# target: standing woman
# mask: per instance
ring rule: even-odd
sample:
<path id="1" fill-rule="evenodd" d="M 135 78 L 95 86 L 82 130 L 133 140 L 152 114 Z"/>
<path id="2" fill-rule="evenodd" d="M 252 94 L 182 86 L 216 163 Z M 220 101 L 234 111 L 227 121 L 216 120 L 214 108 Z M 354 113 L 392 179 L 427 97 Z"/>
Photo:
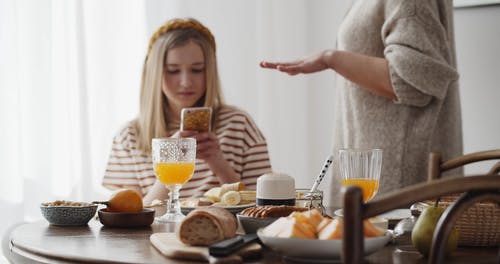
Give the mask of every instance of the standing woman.
<path id="1" fill-rule="evenodd" d="M 379 148 L 384 150 L 383 163 L 379 194 L 426 180 L 427 157 L 430 151 L 438 151 L 442 153 L 445 160 L 462 154 L 462 136 L 461 115 L 455 54 L 452 0 L 358 0 L 353 5 L 339 29 L 337 50 L 326 50 L 308 57 L 287 63 L 262 62 L 261 67 L 275 69 L 293 75 L 301 73 L 312 73 L 328 69 L 334 70 L 342 76 L 338 80 L 335 100 L 334 141 L 334 151 L 343 148 Z M 334 198 L 329 202 L 339 206 L 339 175 L 335 175 L 331 191 Z"/>
<path id="2" fill-rule="evenodd" d="M 265 138 L 250 116 L 245 112 L 235 107 L 227 105 L 223 101 L 217 68 L 215 40 L 209 29 L 193 18 L 172 19 L 158 29 L 151 38 L 144 65 L 142 78 L 139 116 L 125 125 L 114 138 L 112 148 L 102 186 L 112 189 L 123 188 L 134 189 L 143 195 L 144 204 L 150 204 L 153 199 L 166 199 L 167 191 L 163 184 L 155 179 L 151 156 L 151 138 L 166 137 L 194 137 L 197 141 L 197 157 L 194 175 L 188 183 L 184 184 L 180 192 L 180 198 L 201 195 L 210 188 L 223 184 L 241 181 L 249 189 L 254 189 L 257 177 L 272 170 Z M 183 107 L 212 107 L 212 131 L 207 132 L 187 131 L 179 131 L 181 111 Z"/>

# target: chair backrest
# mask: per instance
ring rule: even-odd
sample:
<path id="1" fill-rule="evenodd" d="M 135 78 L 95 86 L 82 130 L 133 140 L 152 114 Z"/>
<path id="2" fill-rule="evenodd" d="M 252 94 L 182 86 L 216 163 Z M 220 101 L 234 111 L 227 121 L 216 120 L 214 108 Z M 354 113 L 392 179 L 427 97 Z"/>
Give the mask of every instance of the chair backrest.
<path id="1" fill-rule="evenodd" d="M 477 202 L 488 201 L 493 201 L 500 204 L 500 176 L 496 175 L 477 175 L 469 177 L 457 176 L 448 177 L 418 184 L 404 188 L 385 194 L 381 195 L 366 203 L 363 203 L 361 189 L 356 186 L 349 186 L 344 189 L 344 205 L 343 209 L 344 221 L 344 229 L 342 259 L 343 263 L 363 263 L 363 220 L 398 208 L 408 207 L 415 202 L 432 199 L 442 196 L 460 192 L 464 193 L 455 203 L 447 208 L 441 217 L 436 227 L 430 254 L 429 259 L 429 263 L 442 263 L 444 258 L 446 242 L 443 238 L 447 238 L 450 233 L 454 223 L 465 210 Z"/>
<path id="2" fill-rule="evenodd" d="M 493 246 L 500 243 L 500 208 L 493 203 L 487 202 L 482 202 L 476 204 L 463 213 L 455 225 L 460 234 L 458 241 L 459 246 Z M 435 180 L 444 177 L 445 172 L 456 174 L 465 175 L 456 170 L 458 168 L 463 169 L 466 165 L 491 160 L 496 160 L 496 163 L 489 163 L 484 165 L 494 164 L 490 170 L 486 165 L 481 174 L 492 175 L 499 174 L 500 168 L 500 149 L 495 149 L 484 151 L 471 153 L 453 158 L 448 160 L 443 160 L 442 155 L 436 151 L 429 154 L 428 171 L 428 181 Z M 459 198 L 462 193 L 449 195 L 440 197 L 440 207 L 446 207 L 453 203 Z M 425 201 L 426 204 L 432 201 Z M 480 223 L 476 219 L 481 219 Z"/>
<path id="3" fill-rule="evenodd" d="M 437 152 L 432 152 L 429 154 L 428 169 L 428 180 L 432 180 L 440 178 L 443 172 L 444 172 L 472 163 L 489 160 L 500 159 L 500 149 L 476 152 L 453 158 L 443 162 L 441 153 Z M 499 174 L 500 172 L 500 161 L 499 161 L 489 170 L 488 175 Z"/>

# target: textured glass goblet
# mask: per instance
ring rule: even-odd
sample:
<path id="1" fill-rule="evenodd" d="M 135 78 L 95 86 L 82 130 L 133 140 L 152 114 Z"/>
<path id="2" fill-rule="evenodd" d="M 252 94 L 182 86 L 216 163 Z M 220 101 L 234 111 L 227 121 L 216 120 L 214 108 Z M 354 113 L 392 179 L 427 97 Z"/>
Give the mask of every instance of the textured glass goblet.
<path id="1" fill-rule="evenodd" d="M 179 200 L 179 192 L 183 184 L 189 181 L 194 173 L 196 153 L 196 140 L 193 138 L 154 138 L 152 141 L 152 157 L 155 174 L 158 180 L 164 184 L 169 190 L 169 196 L 166 213 L 162 216 L 155 218 L 155 221 L 162 223 L 173 222 L 179 222 L 185 217 L 181 212 Z"/>

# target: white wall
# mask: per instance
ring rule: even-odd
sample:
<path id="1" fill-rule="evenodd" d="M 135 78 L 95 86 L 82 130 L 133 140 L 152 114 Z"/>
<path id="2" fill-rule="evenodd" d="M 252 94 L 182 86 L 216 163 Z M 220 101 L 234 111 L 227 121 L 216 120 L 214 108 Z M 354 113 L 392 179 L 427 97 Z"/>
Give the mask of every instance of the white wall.
<path id="1" fill-rule="evenodd" d="M 460 75 L 460 87 L 462 107 L 464 142 L 464 153 L 493 149 L 500 149 L 500 5 L 479 7 L 455 9 L 455 33 L 457 52 L 458 67 Z M 478 173 L 485 172 L 493 162 L 486 162 L 466 167 L 466 173 Z"/>

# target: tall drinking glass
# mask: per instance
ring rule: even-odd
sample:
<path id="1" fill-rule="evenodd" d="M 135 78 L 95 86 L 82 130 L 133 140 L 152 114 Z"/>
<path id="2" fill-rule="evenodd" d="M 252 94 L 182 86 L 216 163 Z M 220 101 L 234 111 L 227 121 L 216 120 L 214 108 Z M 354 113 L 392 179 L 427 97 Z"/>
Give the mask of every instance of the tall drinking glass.
<path id="1" fill-rule="evenodd" d="M 381 171 L 382 159 L 382 149 L 341 149 L 339 152 L 339 164 L 340 174 L 342 178 L 342 185 L 357 185 L 363 190 L 363 201 L 368 201 L 374 197 L 378 190 Z"/>
<path id="2" fill-rule="evenodd" d="M 180 210 L 179 195 L 179 191 L 183 185 L 190 180 L 194 172 L 195 167 L 196 147 L 196 140 L 193 138 L 154 138 L 152 141 L 152 157 L 155 174 L 159 181 L 166 185 L 169 191 L 169 196 L 166 213 L 162 216 L 155 218 L 156 221 L 161 223 L 174 222 L 180 222 L 184 217 Z"/>

